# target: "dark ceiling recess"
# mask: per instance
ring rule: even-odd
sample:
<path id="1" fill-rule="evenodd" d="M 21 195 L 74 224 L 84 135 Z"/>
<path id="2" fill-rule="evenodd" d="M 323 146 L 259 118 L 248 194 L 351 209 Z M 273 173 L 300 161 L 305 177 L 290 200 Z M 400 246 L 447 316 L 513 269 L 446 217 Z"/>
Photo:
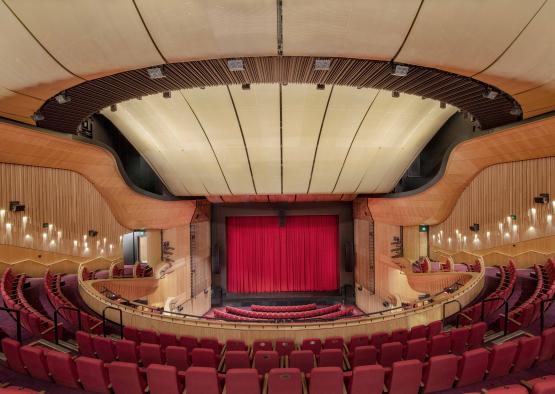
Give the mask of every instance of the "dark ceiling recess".
<path id="1" fill-rule="evenodd" d="M 134 98 L 174 90 L 208 86 L 256 83 L 300 83 L 336 85 L 383 89 L 416 95 L 450 104 L 472 115 L 483 130 L 507 124 L 521 119 L 521 116 L 510 115 L 511 109 L 520 108 L 511 96 L 494 88 L 499 94 L 494 100 L 484 97 L 484 93 L 493 87 L 473 79 L 434 69 L 411 65 L 407 76 L 402 77 L 391 75 L 391 62 L 342 58 L 332 58 L 329 70 L 315 70 L 315 57 L 260 57 L 243 59 L 244 71 L 230 71 L 227 64 L 227 59 L 221 59 L 168 64 L 163 65 L 164 78 L 150 79 L 146 68 L 128 71 L 85 82 L 65 91 L 66 95 L 71 97 L 71 101 L 61 104 L 53 97 L 46 101 L 40 111 L 45 119 L 38 121 L 38 126 L 62 132 L 75 133 L 78 127 L 84 119 L 104 108 Z"/>

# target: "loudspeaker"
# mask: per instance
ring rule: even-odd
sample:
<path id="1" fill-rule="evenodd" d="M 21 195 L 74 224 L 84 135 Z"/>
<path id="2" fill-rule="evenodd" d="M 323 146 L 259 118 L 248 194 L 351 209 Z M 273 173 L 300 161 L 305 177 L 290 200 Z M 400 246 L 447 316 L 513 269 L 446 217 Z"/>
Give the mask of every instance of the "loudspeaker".
<path id="1" fill-rule="evenodd" d="M 215 274 L 220 274 L 221 270 L 220 263 L 220 248 L 219 244 L 215 244 L 213 248 L 212 257 L 212 273 Z"/>
<path id="2" fill-rule="evenodd" d="M 353 244 L 350 242 L 346 242 L 344 245 L 344 251 L 345 271 L 348 272 L 353 272 L 353 254 L 354 256 Z"/>
<path id="3" fill-rule="evenodd" d="M 285 227 L 286 221 L 285 211 L 281 210 L 279 212 L 279 226 L 281 227 Z"/>

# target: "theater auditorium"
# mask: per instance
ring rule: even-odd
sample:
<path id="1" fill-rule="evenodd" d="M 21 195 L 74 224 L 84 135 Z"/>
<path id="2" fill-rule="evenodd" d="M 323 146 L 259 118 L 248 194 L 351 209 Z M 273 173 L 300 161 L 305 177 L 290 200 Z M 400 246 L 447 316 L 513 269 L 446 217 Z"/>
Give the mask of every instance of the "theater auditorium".
<path id="1" fill-rule="evenodd" d="M 0 0 L 0 393 L 209 394 L 554 394 L 555 384 L 555 0 Z"/>

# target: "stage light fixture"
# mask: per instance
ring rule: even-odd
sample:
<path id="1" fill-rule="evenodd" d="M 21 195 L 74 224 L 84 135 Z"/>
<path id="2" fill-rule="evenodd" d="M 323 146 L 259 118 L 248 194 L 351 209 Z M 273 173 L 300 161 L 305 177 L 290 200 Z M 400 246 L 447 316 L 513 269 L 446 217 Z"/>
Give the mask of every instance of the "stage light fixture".
<path id="1" fill-rule="evenodd" d="M 110 111 L 112 112 L 116 112 L 117 110 L 117 106 L 116 104 L 112 104 L 110 107 Z"/>
<path id="2" fill-rule="evenodd" d="M 251 86 L 249 83 L 246 83 L 242 84 L 242 90 L 250 90 Z"/>
<path id="3" fill-rule="evenodd" d="M 166 76 L 165 74 L 162 66 L 158 66 L 156 67 L 152 67 L 147 69 L 147 72 L 150 79 L 160 79 L 165 77 Z"/>
<path id="4" fill-rule="evenodd" d="M 244 63 L 242 59 L 228 59 L 227 62 L 228 69 L 233 72 L 242 71 L 244 71 Z"/>
<path id="5" fill-rule="evenodd" d="M 509 113 L 514 116 L 520 116 L 522 115 L 522 111 L 520 107 L 516 104 L 515 103 Z"/>
<path id="6" fill-rule="evenodd" d="M 315 59 L 314 66 L 314 70 L 317 71 L 327 71 L 330 69 L 331 63 L 331 59 Z"/>
<path id="7" fill-rule="evenodd" d="M 446 103 L 444 102 L 440 102 L 440 107 L 441 109 L 445 109 L 446 107 Z"/>
<path id="8" fill-rule="evenodd" d="M 321 84 L 317 84 L 317 90 L 325 90 L 325 84 L 323 84 L 319 83 Z"/>
<path id="9" fill-rule="evenodd" d="M 480 228 L 480 225 L 477 223 L 475 223 L 469 227 L 470 231 L 474 232 L 478 232 Z"/>
<path id="10" fill-rule="evenodd" d="M 403 77 L 407 76 L 409 71 L 409 67 L 405 65 L 395 64 L 393 64 L 392 67 L 391 75 L 399 77 Z"/>
<path id="11" fill-rule="evenodd" d="M 392 91 L 392 97 L 395 98 L 399 98 L 400 96 L 400 92 L 396 91 Z"/>
<path id="12" fill-rule="evenodd" d="M 488 88 L 482 95 L 483 97 L 488 99 L 493 100 L 499 95 L 499 92 L 490 88 Z"/>
<path id="13" fill-rule="evenodd" d="M 33 121 L 38 122 L 36 121 L 41 121 L 45 119 L 44 115 L 41 112 L 37 111 L 31 117 Z"/>
<path id="14" fill-rule="evenodd" d="M 71 101 L 71 97 L 65 92 L 63 92 L 55 96 L 55 100 L 56 100 L 58 104 L 63 104 L 67 103 Z"/>
<path id="15" fill-rule="evenodd" d="M 163 93 L 163 97 L 167 99 L 171 98 L 171 91 L 164 91 Z"/>
<path id="16" fill-rule="evenodd" d="M 534 202 L 540 204 L 546 204 L 548 203 L 550 199 L 550 195 L 547 193 L 542 193 L 535 197 L 534 198 Z"/>

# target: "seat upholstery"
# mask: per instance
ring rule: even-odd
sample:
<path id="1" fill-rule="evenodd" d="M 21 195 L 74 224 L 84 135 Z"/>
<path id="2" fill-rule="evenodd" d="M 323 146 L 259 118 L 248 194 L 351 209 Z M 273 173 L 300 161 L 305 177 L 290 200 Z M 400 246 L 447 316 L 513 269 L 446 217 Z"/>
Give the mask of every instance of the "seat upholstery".
<path id="1" fill-rule="evenodd" d="M 134 341 L 129 340 L 125 339 L 121 339 L 123 340 L 116 341 L 116 350 L 118 361 L 129 362 L 134 363 L 138 363 L 139 361 L 138 349 Z"/>
<path id="2" fill-rule="evenodd" d="M 167 365 L 171 365 L 175 367 L 179 371 L 186 371 L 189 367 L 189 362 L 187 349 L 183 347 L 179 346 L 168 346 L 165 353 L 166 363 Z"/>
<path id="3" fill-rule="evenodd" d="M 406 360 L 395 362 L 392 366 L 391 371 L 388 376 L 386 385 L 389 394 L 418 394 L 420 384 L 422 376 L 422 363 L 418 360 Z"/>
<path id="4" fill-rule="evenodd" d="M 202 348 L 212 349 L 217 357 L 218 356 L 219 356 L 221 352 L 223 347 L 216 338 L 212 337 L 202 337 L 204 338 L 200 338 L 199 345 Z"/>
<path id="5" fill-rule="evenodd" d="M 140 343 L 139 332 L 136 328 L 128 326 L 123 327 L 123 332 L 124 338 L 132 341 L 138 344 Z"/>
<path id="6" fill-rule="evenodd" d="M 468 349 L 474 349 L 482 346 L 485 334 L 487 330 L 487 324 L 484 322 L 478 322 L 471 326 L 468 338 Z"/>
<path id="7" fill-rule="evenodd" d="M 380 351 L 383 344 L 388 342 L 389 338 L 388 334 L 384 332 L 380 332 L 376 333 L 373 333 L 370 338 L 370 345 L 374 346 L 378 351 Z"/>
<path id="8" fill-rule="evenodd" d="M 373 346 L 357 346 L 354 350 L 354 352 L 350 358 L 351 367 L 353 368 L 359 366 L 376 364 L 377 358 L 377 349 Z"/>
<path id="9" fill-rule="evenodd" d="M 344 341 L 343 337 L 339 336 L 334 336 L 330 337 L 326 337 L 323 346 L 324 349 L 338 349 L 343 350 L 344 346 Z"/>
<path id="10" fill-rule="evenodd" d="M 342 350 L 335 348 L 329 349 L 323 349 L 320 354 L 318 361 L 318 367 L 334 367 L 343 368 L 343 354 Z"/>
<path id="11" fill-rule="evenodd" d="M 295 344 L 293 339 L 279 339 L 277 340 L 276 341 L 276 345 L 275 349 L 281 357 L 285 356 L 289 356 L 292 351 L 295 350 Z"/>
<path id="12" fill-rule="evenodd" d="M 322 344 L 320 339 L 318 338 L 307 338 L 302 341 L 301 346 L 301 350 L 311 350 L 315 355 L 319 355 L 322 348 Z"/>
<path id="13" fill-rule="evenodd" d="M 203 348 L 195 348 L 192 352 L 192 366 L 196 367 L 200 367 L 217 368 L 217 360 L 213 349 Z"/>
<path id="14" fill-rule="evenodd" d="M 343 394 L 344 387 L 342 370 L 338 367 L 317 367 L 312 370 L 310 378 L 309 390 L 309 394 Z"/>
<path id="15" fill-rule="evenodd" d="M 554 357 L 555 353 L 555 327 L 551 327 L 551 328 L 544 330 L 541 337 L 542 341 L 540 353 L 538 357 L 538 362 L 542 362 L 545 361 L 550 360 Z"/>
<path id="16" fill-rule="evenodd" d="M 21 346 L 19 342 L 13 339 L 9 338 L 3 338 L 1 342 L 3 351 L 6 357 L 8 365 L 11 369 L 15 371 L 23 374 L 27 374 L 27 370 L 26 370 L 20 354 L 20 350 Z"/>
<path id="17" fill-rule="evenodd" d="M 230 350 L 225 352 L 225 364 L 226 370 L 234 369 L 238 368 L 245 369 L 250 369 L 251 366 L 248 352 L 244 350 Z"/>
<path id="18" fill-rule="evenodd" d="M 186 394 L 220 394 L 219 384 L 216 369 L 204 367 L 191 367 L 185 372 L 186 390 Z M 213 350 L 211 349 L 203 349 L 206 350 Z"/>
<path id="19" fill-rule="evenodd" d="M 108 364 L 109 377 L 115 394 L 143 394 L 146 387 L 146 382 L 140 373 L 137 364 L 116 361 Z"/>
<path id="20" fill-rule="evenodd" d="M 254 342 L 253 340 L 252 350 L 253 356 L 257 351 L 262 350 L 273 350 L 273 348 L 272 341 L 268 340 L 255 340 Z"/>
<path id="21" fill-rule="evenodd" d="M 393 363 L 402 360 L 403 345 L 399 342 L 389 342 L 391 343 L 386 343 L 382 345 L 379 359 L 380 361 L 379 363 L 384 367 L 391 367 Z"/>
<path id="22" fill-rule="evenodd" d="M 352 336 L 348 344 L 348 346 L 349 352 L 354 353 L 355 348 L 359 346 L 367 346 L 371 343 L 370 342 L 368 335 L 354 335 L 356 336 Z"/>
<path id="23" fill-rule="evenodd" d="M 313 352 L 309 350 L 296 350 L 292 351 L 288 359 L 289 361 L 288 366 L 291 368 L 298 368 L 301 372 L 306 374 L 311 372 L 311 371 L 315 366 L 315 357 Z"/>
<path id="24" fill-rule="evenodd" d="M 225 380 L 226 384 L 225 389 L 227 394 L 261 394 L 260 382 L 257 370 L 250 368 L 244 369 L 232 369 L 227 371 Z"/>
<path id="25" fill-rule="evenodd" d="M 450 352 L 451 344 L 451 339 L 448 335 L 439 334 L 434 336 L 430 340 L 428 353 L 429 357 L 440 355 L 448 354 Z"/>
<path id="26" fill-rule="evenodd" d="M 151 364 L 146 368 L 149 389 L 151 394 L 181 394 L 183 391 L 183 386 L 180 380 L 178 379 L 177 370 L 174 366 L 167 365 Z"/>
<path id="27" fill-rule="evenodd" d="M 391 333 L 389 341 L 392 342 L 401 342 L 403 345 L 408 339 L 409 333 L 407 329 L 396 329 L 391 332 Z"/>
<path id="28" fill-rule="evenodd" d="M 508 374 L 515 358 L 518 345 L 515 341 L 510 341 L 501 344 L 497 344 L 493 346 L 489 356 L 488 365 L 488 379 L 492 379 L 498 377 L 503 376 Z"/>
<path id="29" fill-rule="evenodd" d="M 94 347 L 92 338 L 90 334 L 83 331 L 77 331 L 75 334 L 76 341 L 78 345 L 79 353 L 80 355 L 88 357 L 95 357 Z"/>
<path id="30" fill-rule="evenodd" d="M 188 353 L 191 354 L 191 353 L 195 348 L 199 346 L 198 341 L 196 337 L 188 336 L 180 336 L 179 341 L 179 346 L 181 346 L 187 348 Z"/>
<path id="31" fill-rule="evenodd" d="M 406 346 L 404 353 L 404 357 L 406 360 L 411 359 L 417 359 L 424 362 L 428 349 L 428 341 L 423 336 L 422 338 L 412 339 L 407 341 Z"/>
<path id="32" fill-rule="evenodd" d="M 226 352 L 239 350 L 240 351 L 245 351 L 248 349 L 247 346 L 244 341 L 240 340 L 232 339 L 228 339 L 226 342 Z"/>
<path id="33" fill-rule="evenodd" d="M 160 346 L 164 350 L 169 346 L 178 346 L 178 340 L 175 334 L 167 333 L 163 333 L 161 332 L 158 337 Z"/>
<path id="34" fill-rule="evenodd" d="M 157 332 L 153 330 L 145 329 L 141 329 L 143 330 L 139 330 L 139 335 L 140 343 L 160 344 L 159 343 L 159 338 Z"/>
<path id="35" fill-rule="evenodd" d="M 437 335 L 441 333 L 443 329 L 442 320 L 437 320 L 439 321 L 434 321 L 428 324 L 428 339 L 430 339 Z"/>
<path id="36" fill-rule="evenodd" d="M 295 368 L 277 368 L 270 371 L 268 377 L 268 394 L 301 394 L 302 390 L 302 383 L 301 372 Z"/>
<path id="37" fill-rule="evenodd" d="M 148 367 L 151 364 L 164 364 L 163 357 L 160 345 L 156 344 L 148 343 L 141 343 L 139 346 L 139 352 L 142 363 L 144 367 Z"/>
<path id="38" fill-rule="evenodd" d="M 414 339 L 425 338 L 427 337 L 427 326 L 425 325 L 416 325 L 418 326 L 413 326 L 410 331 L 408 339 L 410 340 Z"/>
<path id="39" fill-rule="evenodd" d="M 385 374 L 385 371 L 383 367 L 379 365 L 366 365 L 354 367 L 351 380 L 350 379 L 348 394 L 381 394 L 383 386 Z"/>
<path id="40" fill-rule="evenodd" d="M 470 331 L 468 327 L 463 327 L 459 328 L 452 329 L 449 333 L 451 340 L 451 352 L 456 355 L 462 355 L 463 352 L 467 350 L 467 343 Z"/>
<path id="41" fill-rule="evenodd" d="M 109 386 L 110 382 L 107 370 L 102 360 L 88 357 L 80 356 L 75 361 L 79 379 L 85 390 L 87 391 L 104 394 L 110 394 Z"/>
<path id="42" fill-rule="evenodd" d="M 453 385 L 456 375 L 458 367 L 458 356 L 451 354 L 449 355 L 443 355 L 432 357 L 424 368 L 422 381 L 424 386 L 422 393 L 430 393 L 450 389 Z"/>
<path id="43" fill-rule="evenodd" d="M 254 357 L 253 366 L 255 368 L 258 370 L 259 374 L 263 375 L 269 371 L 274 368 L 279 368 L 279 356 L 277 352 L 272 350 L 268 351 L 263 351 L 261 350 L 256 353 Z"/>
<path id="44" fill-rule="evenodd" d="M 481 348 L 471 350 L 464 352 L 460 361 L 457 374 L 457 387 L 459 387 L 475 383 L 482 381 L 488 365 L 488 359 L 489 355 L 488 350 Z"/>
<path id="45" fill-rule="evenodd" d="M 512 372 L 517 372 L 531 368 L 539 354 L 541 345 L 541 337 L 537 336 L 531 337 L 525 337 L 519 340 L 517 350 L 515 357 L 514 364 Z"/>
<path id="46" fill-rule="evenodd" d="M 93 336 L 93 343 L 95 351 L 98 357 L 106 363 L 110 363 L 116 359 L 116 354 L 114 342 L 109 338 L 98 336 Z"/>
<path id="47" fill-rule="evenodd" d="M 56 351 L 50 351 L 46 353 L 46 358 L 48 369 L 56 384 L 62 385 L 67 387 L 76 388 L 80 388 L 78 381 L 78 375 L 76 366 L 74 361 L 70 354 Z"/>
<path id="48" fill-rule="evenodd" d="M 48 369 L 44 352 L 42 348 L 27 345 L 21 347 L 20 350 L 21 359 L 24 364 L 27 368 L 28 373 L 34 378 L 42 380 L 49 381 Z"/>

